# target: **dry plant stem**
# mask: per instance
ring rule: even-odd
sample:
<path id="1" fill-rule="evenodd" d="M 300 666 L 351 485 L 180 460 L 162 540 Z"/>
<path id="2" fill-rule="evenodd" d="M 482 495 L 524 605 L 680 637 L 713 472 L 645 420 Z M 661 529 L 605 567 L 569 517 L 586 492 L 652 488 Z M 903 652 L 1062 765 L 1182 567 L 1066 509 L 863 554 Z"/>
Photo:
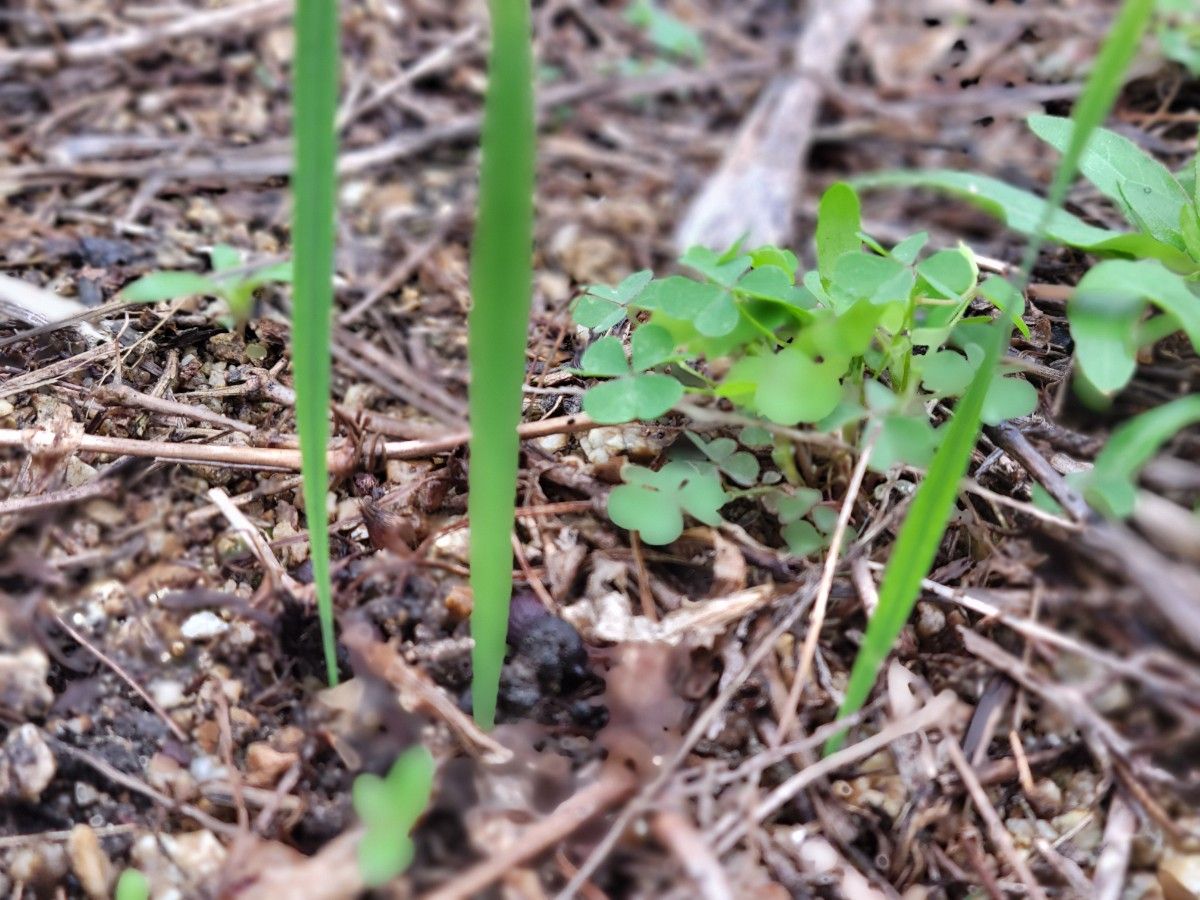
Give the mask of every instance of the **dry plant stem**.
<path id="1" fill-rule="evenodd" d="M 60 741 L 43 731 L 42 737 L 55 748 L 56 752 L 64 754 L 88 766 L 113 783 L 147 797 L 167 810 L 176 811 L 193 819 L 206 829 L 222 836 L 233 837 L 240 833 L 237 826 L 219 820 L 200 809 L 188 803 L 179 803 L 136 778 L 121 771 L 91 754 Z"/>
<path id="2" fill-rule="evenodd" d="M 705 839 L 684 815 L 674 810 L 664 810 L 653 817 L 650 824 L 652 834 L 671 851 L 693 883 L 698 896 L 706 900 L 734 900 L 735 896 L 720 862 Z"/>
<path id="3" fill-rule="evenodd" d="M 1119 794 L 1114 793 L 1109 809 L 1103 839 L 1103 848 L 1095 865 L 1090 894 L 1095 900 L 1119 900 L 1124 890 L 1133 836 L 1137 827 L 1137 819 L 1132 809 Z"/>
<path id="4" fill-rule="evenodd" d="M 451 697 L 440 687 L 428 679 L 422 672 L 408 664 L 393 647 L 373 639 L 363 628 L 353 628 L 342 634 L 342 643 L 360 654 L 370 671 L 399 690 L 402 701 L 409 700 L 435 715 L 453 732 L 467 751 L 487 762 L 501 764 L 512 758 L 512 751 L 481 730 L 470 717 L 461 711 Z"/>
<path id="5" fill-rule="evenodd" d="M 647 811 L 660 791 L 669 783 L 675 772 L 723 709 L 750 676 L 774 649 L 781 636 L 799 619 L 815 595 L 816 585 L 808 581 L 785 599 L 795 604 L 760 641 L 752 653 L 748 654 L 743 666 L 724 686 L 715 698 L 696 718 L 672 757 L 664 762 L 659 772 L 619 814 L 606 833 L 564 888 L 556 896 L 556 900 L 569 900 L 576 895 L 635 819 Z"/>
<path id="6" fill-rule="evenodd" d="M 508 871 L 530 861 L 572 833 L 585 823 L 631 794 L 637 785 L 634 775 L 621 766 L 606 766 L 595 781 L 558 806 L 554 811 L 525 830 L 513 845 L 469 869 L 450 883 L 427 895 L 423 900 L 472 900 Z"/>
<path id="7" fill-rule="evenodd" d="M 796 718 L 799 705 L 812 665 L 825 617 L 834 577 L 841 554 L 841 548 L 851 515 L 862 484 L 878 431 L 870 435 L 852 473 L 827 552 L 818 589 L 796 673 L 789 691 L 787 701 L 774 736 L 774 744 L 784 741 L 791 730 Z"/>
<path id="8" fill-rule="evenodd" d="M 733 141 L 720 168 L 688 210 L 675 235 L 675 244 L 681 250 L 696 244 L 713 247 L 726 247 L 743 238 L 752 247 L 766 244 L 787 245 L 791 236 L 794 207 L 803 185 L 804 162 L 813 136 L 813 128 L 826 84 L 834 78 L 842 55 L 872 10 L 873 0 L 844 0 L 838 3 L 814 4 L 793 51 L 792 69 L 776 76 L 762 92 Z"/>
<path id="9" fill-rule="evenodd" d="M 0 274 L 0 319 L 10 318 L 38 328 L 53 329 L 69 323 L 73 324 L 85 338 L 94 343 L 106 339 L 95 327 L 79 318 L 82 314 L 95 312 L 79 302 L 11 276 Z M 13 339 L 27 337 L 27 332 Z M 0 61 L 4 57 L 0 52 Z M 4 66 L 0 62 L 0 71 Z"/>
<path id="10" fill-rule="evenodd" d="M 222 488 L 216 487 L 208 491 L 209 498 L 225 517 L 259 562 L 272 585 L 284 588 L 294 595 L 302 595 L 305 589 L 286 572 L 275 556 L 266 540 L 236 505 Z"/>
<path id="11" fill-rule="evenodd" d="M 168 714 L 132 676 L 70 625 L 62 616 L 56 613 L 54 617 L 56 624 L 61 628 L 74 640 L 82 646 L 129 685 L 156 715 L 161 719 L 176 738 L 185 745 L 190 742 L 190 738 Z"/>
<path id="12" fill-rule="evenodd" d="M 160 398 L 141 393 L 124 384 L 98 387 L 91 397 L 100 404 L 116 404 L 141 408 L 167 415 L 182 417 L 215 425 L 221 428 L 246 434 L 253 434 L 258 430 L 256 426 L 227 417 L 198 404 L 189 404 Z"/>
<path id="13" fill-rule="evenodd" d="M 10 498 L 0 502 L 0 516 L 33 512 L 100 498 L 111 499 L 118 495 L 120 484 L 117 480 L 100 476 L 80 485 L 45 494 Z"/>
<path id="14" fill-rule="evenodd" d="M 207 465 L 224 465 L 296 471 L 300 470 L 300 452 L 290 447 L 262 447 L 204 444 L 129 439 L 85 434 L 80 437 L 77 450 L 85 452 L 146 457 Z M 380 457 L 384 459 L 419 459 L 453 451 L 469 441 L 470 431 L 462 431 L 438 438 L 418 440 L 387 442 L 376 455 L 369 447 L 363 452 L 365 465 Z M 517 430 L 523 441 L 559 433 L 572 433 L 590 430 L 597 424 L 584 413 L 522 424 Z M 53 440 L 53 433 L 38 429 L 0 429 L 0 447 L 27 447 L 35 442 Z M 329 463 L 331 473 L 346 474 L 357 464 L 355 448 L 344 444 L 330 452 Z M 290 442 L 293 438 L 280 438 Z"/>
<path id="15" fill-rule="evenodd" d="M 77 40 L 51 48 L 22 48 L 0 52 L 0 71 L 22 65 L 42 68 L 107 61 L 113 57 L 159 47 L 165 42 L 179 38 L 226 31 L 231 28 L 242 30 L 263 26 L 285 18 L 292 10 L 292 0 L 253 0 L 239 5 L 202 11 L 188 16 L 169 18 L 160 25 L 128 30 L 123 33 L 102 38 Z"/>
<path id="16" fill-rule="evenodd" d="M 957 701 L 954 691 L 945 690 L 909 716 L 889 724 L 872 736 L 822 759 L 794 775 L 778 786 L 747 815 L 739 819 L 718 841 L 715 848 L 720 855 L 729 852 L 746 834 L 751 826 L 760 823 L 776 812 L 809 785 L 848 764 L 870 756 L 897 739 L 945 723 L 953 714 Z"/>
<path id="17" fill-rule="evenodd" d="M 978 812 L 986 824 L 990 839 L 1025 887 L 1029 896 L 1037 900 L 1046 900 L 1046 895 L 1023 859 L 1017 853 L 1010 836 L 988 798 L 976 775 L 952 734 L 945 732 L 944 747 L 956 769 Z"/>

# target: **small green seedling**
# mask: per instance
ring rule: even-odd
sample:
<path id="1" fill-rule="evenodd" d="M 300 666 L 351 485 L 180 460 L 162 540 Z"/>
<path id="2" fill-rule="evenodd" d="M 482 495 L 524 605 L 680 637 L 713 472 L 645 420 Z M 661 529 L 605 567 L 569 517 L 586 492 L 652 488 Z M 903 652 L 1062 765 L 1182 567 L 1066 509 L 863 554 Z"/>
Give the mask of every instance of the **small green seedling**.
<path id="1" fill-rule="evenodd" d="M 417 820 L 424 811 L 431 795 L 434 767 L 433 759 L 424 747 L 416 746 L 398 757 L 387 776 L 383 777 L 368 773 L 356 777 L 352 790 L 353 807 L 367 828 L 358 846 L 359 868 L 365 884 L 371 887 L 380 886 L 404 871 L 412 860 L 413 848 L 410 834 Z"/>
<path id="2" fill-rule="evenodd" d="M 663 55 L 689 59 L 696 62 L 703 61 L 705 50 L 703 42 L 697 31 L 675 16 L 660 7 L 655 0 L 635 0 L 625 13 L 627 21 L 643 29 L 656 50 Z"/>
<path id="3" fill-rule="evenodd" d="M 138 870 L 130 868 L 123 871 L 117 883 L 114 896 L 116 900 L 150 900 L 150 885 L 145 875 Z"/>
<path id="4" fill-rule="evenodd" d="M 218 298 L 224 302 L 229 314 L 222 319 L 228 328 L 243 327 L 251 316 L 255 291 L 270 283 L 290 283 L 292 279 L 292 263 L 287 261 L 261 266 L 245 266 L 239 251 L 232 247 L 221 244 L 213 247 L 209 252 L 212 272 L 208 275 L 193 272 L 168 270 L 150 273 L 125 286 L 118 295 L 126 301 L 152 303 L 192 296 L 204 296 Z"/>

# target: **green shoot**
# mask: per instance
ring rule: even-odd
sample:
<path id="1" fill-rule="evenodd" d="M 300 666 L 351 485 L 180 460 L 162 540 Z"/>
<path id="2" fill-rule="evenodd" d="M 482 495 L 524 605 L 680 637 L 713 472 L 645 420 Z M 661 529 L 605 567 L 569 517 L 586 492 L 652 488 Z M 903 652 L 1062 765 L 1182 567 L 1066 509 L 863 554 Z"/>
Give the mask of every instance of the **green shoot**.
<path id="1" fill-rule="evenodd" d="M 338 682 L 330 572 L 328 519 L 325 511 L 328 482 L 327 448 L 330 434 L 328 413 L 331 375 L 330 357 L 337 142 L 335 128 L 335 109 L 339 82 L 338 7 L 332 0 L 298 0 L 296 11 L 296 48 L 293 87 L 294 101 L 294 243 L 293 362 L 297 422 L 302 460 L 303 490 L 327 677 L 331 686 Z"/>
<path id="2" fill-rule="evenodd" d="M 513 528 L 519 447 L 516 429 L 520 419 L 532 277 L 532 236 L 535 142 L 530 8 L 527 0 L 490 0 L 492 42 L 482 138 L 483 149 L 478 222 L 472 255 L 471 280 L 473 304 L 468 323 L 471 376 L 469 411 L 471 426 L 468 513 L 470 524 L 470 577 L 475 601 L 470 627 L 474 638 L 472 694 L 475 720 L 486 729 L 493 726 L 500 671 L 505 650 L 512 567 L 511 537 Z"/>
<path id="3" fill-rule="evenodd" d="M 403 872 L 412 860 L 413 848 L 410 833 L 429 802 L 434 772 L 434 762 L 427 749 L 417 745 L 397 758 L 387 776 L 383 778 L 370 773 L 357 776 L 352 787 L 352 800 L 355 810 L 365 825 L 365 832 L 358 846 L 359 871 L 368 887 L 378 887 Z"/>
<path id="4" fill-rule="evenodd" d="M 126 869 L 122 873 L 117 883 L 114 894 L 115 900 L 149 900 L 150 894 L 150 886 L 145 874 L 135 869 Z"/>
<path id="5" fill-rule="evenodd" d="M 210 252 L 213 272 L 207 275 L 185 271 L 168 270 L 149 273 L 125 286 L 120 292 L 121 299 L 131 302 L 152 303 L 192 296 L 208 296 L 222 299 L 228 310 L 227 327 L 242 328 L 252 315 L 254 291 L 268 283 L 289 283 L 292 279 L 292 267 L 290 261 L 262 266 L 244 266 L 241 255 L 236 249 L 226 245 L 215 245 Z"/>
<path id="6" fill-rule="evenodd" d="M 879 602 L 850 675 L 846 694 L 839 710 L 839 719 L 858 711 L 869 693 L 879 668 L 903 627 L 920 592 L 921 581 L 931 568 L 955 505 L 959 482 L 966 471 L 980 430 L 984 401 L 998 360 L 1011 335 L 1009 316 L 1003 313 L 988 326 L 982 347 L 985 355 L 965 395 L 957 405 L 945 439 L 937 451 L 900 530 L 881 585 Z M 1020 294 L 1035 262 L 1045 228 L 1065 196 L 1092 133 L 1106 117 L 1123 82 L 1124 74 L 1139 44 L 1153 8 L 1153 0 L 1125 0 L 1098 56 L 1088 82 L 1073 112 L 1074 127 L 1022 265 L 1020 286 L 993 283 L 996 292 L 990 299 L 1011 311 L 1020 301 Z M 844 730 L 827 741 L 825 753 L 835 752 L 845 740 Z"/>

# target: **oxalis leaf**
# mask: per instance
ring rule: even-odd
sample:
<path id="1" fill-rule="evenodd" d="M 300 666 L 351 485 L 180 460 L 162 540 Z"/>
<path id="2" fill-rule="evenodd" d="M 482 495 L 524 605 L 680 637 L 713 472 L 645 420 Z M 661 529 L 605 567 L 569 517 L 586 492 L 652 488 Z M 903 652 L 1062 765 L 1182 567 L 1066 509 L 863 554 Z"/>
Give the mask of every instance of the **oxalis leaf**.
<path id="1" fill-rule="evenodd" d="M 637 532 L 645 543 L 655 545 L 667 544 L 677 539 L 683 531 L 683 514 L 687 513 L 707 525 L 715 526 L 720 523 L 719 509 L 729 500 L 712 465 L 673 461 L 657 471 L 634 465 L 623 466 L 622 477 L 626 483 L 613 489 L 608 498 L 608 513 L 611 520 L 620 527 Z"/>
<path id="2" fill-rule="evenodd" d="M 730 438 L 718 438 L 709 442 L 692 432 L 685 432 L 690 441 L 698 447 L 710 461 L 735 482 L 745 487 L 753 484 L 757 481 L 760 471 L 759 462 L 753 454 L 743 450 L 739 450 L 736 442 Z"/>
<path id="3" fill-rule="evenodd" d="M 637 328 L 631 340 L 634 364 L 631 368 L 619 339 L 613 336 L 607 336 L 591 344 L 581 358 L 582 374 L 614 378 L 613 380 L 591 387 L 583 396 L 583 409 L 600 423 L 609 424 L 657 418 L 669 410 L 683 396 L 683 386 L 673 377 L 659 373 L 650 373 L 643 370 L 670 359 L 674 351 L 674 344 L 669 332 L 659 326 L 648 324 Z"/>
<path id="4" fill-rule="evenodd" d="M 999 279 L 990 279 L 980 289 L 1003 309 L 983 340 L 983 358 L 963 398 L 957 404 L 944 438 L 915 494 L 892 551 L 880 590 L 879 602 L 852 668 L 839 718 L 859 710 L 868 695 L 878 671 L 916 601 L 923 579 L 932 565 L 955 504 L 959 483 L 966 471 L 981 427 L 981 414 L 1000 357 L 1012 336 L 1008 317 L 1020 308 L 1021 292 Z M 1026 280 L 1035 260 L 1038 243 L 1046 235 L 1092 129 L 1101 121 L 1111 107 L 1153 9 L 1153 0 L 1125 0 L 1101 49 L 1075 109 L 1075 120 L 1079 126 L 1066 150 L 1050 191 L 1050 204 L 1041 209 L 1033 230 L 1037 237 L 1027 251 L 1021 277 Z M 846 739 L 844 730 L 831 738 L 824 747 L 826 754 L 836 751 Z"/>
<path id="5" fill-rule="evenodd" d="M 626 314 L 626 307 L 637 298 L 654 277 L 650 270 L 643 270 L 629 275 L 616 286 L 592 285 L 587 288 L 584 294 L 576 300 L 572 311 L 575 324 L 598 331 L 606 331 L 622 320 Z"/>

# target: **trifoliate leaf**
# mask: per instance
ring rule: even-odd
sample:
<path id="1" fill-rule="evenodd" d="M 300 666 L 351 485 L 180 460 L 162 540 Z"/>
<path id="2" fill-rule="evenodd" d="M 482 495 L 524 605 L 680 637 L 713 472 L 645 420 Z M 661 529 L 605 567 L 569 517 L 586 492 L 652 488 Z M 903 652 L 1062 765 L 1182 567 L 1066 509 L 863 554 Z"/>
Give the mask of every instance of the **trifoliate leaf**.
<path id="1" fill-rule="evenodd" d="M 959 396 L 965 391 L 972 378 L 975 368 L 963 355 L 951 350 L 941 350 L 921 357 L 914 357 L 914 362 L 918 363 L 923 385 L 929 392 L 942 396 Z"/>
<path id="2" fill-rule="evenodd" d="M 708 525 L 720 524 L 719 508 L 728 500 L 713 467 L 673 461 L 657 472 L 638 466 L 624 466 L 622 476 L 626 483 L 615 488 L 609 495 L 608 510 L 611 520 L 620 527 L 637 531 L 646 544 L 659 545 L 671 543 L 682 533 L 684 511 Z"/>
<path id="3" fill-rule="evenodd" d="M 674 339 L 668 330 L 656 324 L 643 324 L 636 328 L 631 339 L 631 350 L 633 371 L 642 372 L 666 361 L 674 354 L 675 348 Z"/>
<path id="4" fill-rule="evenodd" d="M 617 376 L 627 374 L 630 369 L 621 341 L 616 336 L 605 336 L 589 345 L 583 354 L 580 363 L 584 374 L 595 376 Z"/>

